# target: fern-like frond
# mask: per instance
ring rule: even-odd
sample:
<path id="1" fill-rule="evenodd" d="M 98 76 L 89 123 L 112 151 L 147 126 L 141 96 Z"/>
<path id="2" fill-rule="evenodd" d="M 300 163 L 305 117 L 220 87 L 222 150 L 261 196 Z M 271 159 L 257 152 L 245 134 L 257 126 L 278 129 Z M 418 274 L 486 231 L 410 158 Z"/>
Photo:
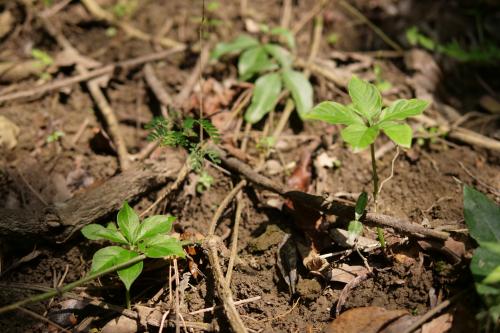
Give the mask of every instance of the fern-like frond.
<path id="1" fill-rule="evenodd" d="M 219 132 L 217 128 L 212 124 L 210 120 L 206 119 L 202 119 L 198 120 L 199 125 L 206 131 L 209 136 L 215 143 L 219 143 L 221 139 L 220 133 Z"/>

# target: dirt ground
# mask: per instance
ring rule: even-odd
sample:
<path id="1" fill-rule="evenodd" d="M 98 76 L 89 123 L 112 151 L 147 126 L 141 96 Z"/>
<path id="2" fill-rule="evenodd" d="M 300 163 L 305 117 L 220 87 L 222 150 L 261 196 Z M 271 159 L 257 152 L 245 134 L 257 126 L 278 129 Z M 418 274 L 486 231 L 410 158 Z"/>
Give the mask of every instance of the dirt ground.
<path id="1" fill-rule="evenodd" d="M 469 238 L 463 215 L 462 184 L 472 185 L 498 202 L 500 185 L 500 151 L 465 141 L 450 134 L 416 140 L 411 148 L 400 152 L 394 163 L 394 174 L 381 191 L 378 212 L 448 233 L 464 250 L 443 246 L 386 228 L 387 248 L 363 253 L 373 272 L 351 290 L 341 309 L 375 306 L 391 310 L 404 310 L 416 317 L 474 284 L 468 266 L 475 245 Z M 394 86 L 383 94 L 384 99 L 409 98 L 421 94 L 432 97 L 434 103 L 425 115 L 451 125 L 468 115 L 459 125 L 498 142 L 500 136 L 498 115 L 483 106 L 484 95 L 498 100 L 500 85 L 498 64 L 463 64 L 443 56 L 420 50 L 429 57 L 412 65 L 410 60 L 413 51 L 404 38 L 405 28 L 417 24 L 445 39 L 474 24 L 473 18 L 459 9 L 461 3 L 375 0 L 350 2 L 405 50 L 399 54 L 375 52 L 390 49 L 371 27 L 333 0 L 316 13 L 324 22 L 318 57 L 334 63 L 339 74 L 351 73 L 371 79 L 374 64 L 381 66 L 384 78 Z M 103 185 L 105 181 L 122 172 L 109 127 L 84 82 L 24 98 L 0 102 L 0 114 L 19 128 L 14 145 L 0 154 L 0 208 L 38 212 Z M 244 207 L 238 236 L 237 257 L 230 285 L 234 300 L 259 299 L 236 307 L 246 327 L 256 332 L 323 332 L 332 320 L 345 283 L 333 281 L 308 270 L 295 249 L 287 260 L 295 262 L 298 278 L 292 295 L 283 277 L 283 240 L 289 236 L 293 244 L 307 244 L 303 230 L 297 227 L 297 218 L 279 195 L 250 184 L 245 186 L 240 199 Z M 253 21 L 280 26 L 283 14 L 283 1 L 249 1 L 249 11 L 243 19 L 239 1 L 220 0 L 217 11 L 203 11 L 207 22 L 200 46 L 199 24 L 202 17 L 202 1 L 176 1 L 144 0 L 121 20 L 153 36 L 163 30 L 164 36 L 189 46 L 188 50 L 150 63 L 167 94 L 175 97 L 185 86 L 196 65 L 202 47 L 230 39 L 247 30 Z M 66 2 L 49 20 L 81 54 L 105 65 L 157 52 L 165 47 L 156 42 L 136 39 L 119 25 L 95 17 L 80 1 L 39 1 L 11 1 L 0 3 L 0 12 L 12 14 L 11 28 L 1 36 L 0 61 L 22 61 L 30 58 L 30 50 L 37 47 L 54 56 L 61 52 L 61 45 L 46 31 L 39 14 Z M 285 185 L 305 156 L 311 159 L 309 166 L 311 177 L 304 190 L 319 195 L 328 195 L 352 205 L 360 191 L 371 192 L 370 152 L 353 153 L 341 140 L 338 126 L 300 121 L 295 113 L 265 161 L 261 174 Z M 44 236 L 36 240 L 14 236 L 0 238 L 0 306 L 20 300 L 38 290 L 74 282 L 88 274 L 93 253 L 105 243 L 86 240 L 78 233 L 64 243 L 57 243 Z M 148 145 L 146 124 L 161 113 L 161 104 L 145 81 L 143 65 L 112 71 L 102 89 L 114 112 L 129 154 L 138 154 Z M 199 194 L 196 190 L 197 175 L 191 174 L 183 184 L 153 211 L 157 214 L 168 213 L 176 216 L 175 231 L 182 235 L 205 235 L 218 206 L 242 176 L 209 164 L 207 171 L 214 179 L 213 186 Z M 221 304 L 205 250 L 198 245 L 187 260 L 179 262 L 181 299 L 179 308 L 186 322 L 212 323 L 217 331 L 231 331 L 222 308 L 194 315 L 189 312 Z M 203 70 L 204 109 L 215 125 L 221 128 L 245 87 L 237 84 L 236 59 L 208 63 Z M 49 301 L 28 305 L 29 309 L 74 332 L 95 332 L 118 315 L 98 306 L 78 306 L 65 304 L 61 296 Z M 175 316 L 169 288 L 170 261 L 146 260 L 145 273 L 132 285 L 132 302 L 165 311 L 172 309 L 167 330 L 175 331 Z M 449 332 L 470 332 L 479 330 L 475 315 L 481 301 L 471 293 L 445 311 L 454 318 Z M 123 289 L 116 275 L 106 276 L 72 292 L 123 307 Z M 20 310 L 0 316 L 0 332 L 55 332 L 59 329 Z M 314 103 L 325 100 L 348 102 L 345 87 L 313 71 Z M 15 79 L 1 78 L 0 99 L 11 92 L 26 91 L 48 84 L 40 74 Z M 261 155 L 258 144 L 266 125 L 264 120 L 252 128 L 243 161 L 255 169 Z M 223 239 L 224 247 L 230 248 L 237 203 L 231 203 L 221 218 L 215 233 Z M 313 20 L 308 20 L 296 34 L 297 57 L 307 58 L 313 38 Z M 240 147 L 244 126 L 238 118 L 222 131 L 223 146 Z M 291 29 L 296 27 L 314 11 L 315 1 L 292 1 Z M 177 110 L 183 116 L 198 116 L 200 86 L 197 82 Z M 377 142 L 378 148 L 389 148 L 379 157 L 380 179 L 389 177 L 395 150 L 385 138 Z M 131 204 L 138 213 L 148 208 L 165 190 L 161 185 L 136 198 Z M 342 265 L 364 266 L 362 258 L 355 252 L 327 258 L 330 270 Z M 78 74 L 73 64 L 49 66 L 46 71 L 54 81 Z M 148 159 L 154 161 L 187 155 L 182 149 L 157 148 Z M 487 25 L 500 12 L 497 4 L 487 2 L 478 9 Z M 327 215 L 323 235 L 329 235 L 331 229 L 347 227 L 343 219 Z M 320 254 L 343 252 L 347 249 L 330 239 Z M 425 136 L 422 121 L 411 121 L 416 135 Z M 276 124 L 285 104 L 281 102 L 271 116 Z M 229 259 L 229 251 L 222 249 L 220 256 L 224 271 Z M 50 144 L 46 138 L 58 130 L 65 135 Z M 103 0 L 95 1 L 108 10 L 118 1 Z M 363 236 L 376 239 L 375 227 L 369 226 Z M 336 161 L 336 167 L 328 167 L 321 163 L 325 158 Z M 227 103 L 216 98 L 220 91 L 230 96 Z M 314 226 L 316 216 L 299 217 Z M 339 38 L 335 44 L 326 41 L 334 32 Z M 58 310 L 69 307 L 73 320 Z M 319 140 L 314 151 L 308 150 L 314 140 Z M 98 223 L 115 219 L 114 213 Z M 158 331 L 158 327 L 148 325 L 148 331 Z M 437 67 L 429 66 L 429 58 Z"/>

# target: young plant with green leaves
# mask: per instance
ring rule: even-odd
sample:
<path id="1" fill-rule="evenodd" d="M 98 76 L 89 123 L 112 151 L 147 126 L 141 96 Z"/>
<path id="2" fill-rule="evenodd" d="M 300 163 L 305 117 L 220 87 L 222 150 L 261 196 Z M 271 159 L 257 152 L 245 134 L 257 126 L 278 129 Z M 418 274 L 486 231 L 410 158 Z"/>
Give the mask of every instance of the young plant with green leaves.
<path id="1" fill-rule="evenodd" d="M 496 331 L 500 325 L 500 218 L 500 206 L 486 196 L 482 193 L 469 186 L 465 186 L 463 191 L 464 217 L 471 237 L 480 245 L 474 252 L 470 266 L 471 271 L 475 281 L 476 290 L 486 305 L 487 310 L 479 314 L 482 323 L 485 324 L 484 331 Z"/>
<path id="2" fill-rule="evenodd" d="M 338 124 L 347 126 L 341 132 L 341 138 L 354 148 L 360 150 L 370 147 L 372 164 L 373 197 L 376 208 L 377 197 L 379 190 L 379 181 L 375 156 L 375 141 L 381 132 L 385 133 L 395 144 L 405 148 L 410 148 L 412 140 L 412 128 L 404 121 L 409 117 L 421 114 L 429 106 L 427 101 L 416 99 L 403 99 L 397 100 L 387 107 L 383 108 L 381 95 L 378 89 L 374 85 L 353 76 L 348 85 L 348 90 L 353 104 L 345 105 L 330 101 L 325 101 L 317 105 L 305 115 L 306 119 L 323 121 L 332 124 Z"/>
<path id="3" fill-rule="evenodd" d="M 84 227 L 81 231 L 84 236 L 91 240 L 107 240 L 118 244 L 118 246 L 108 246 L 97 251 L 93 256 L 91 270 L 90 274 L 105 270 L 113 266 L 124 263 L 142 255 L 149 258 L 162 258 L 171 256 L 184 258 L 185 255 L 183 250 L 181 241 L 167 234 L 171 231 L 175 217 L 167 215 L 157 215 L 148 217 L 141 222 L 135 211 L 129 205 L 125 201 L 117 216 L 118 227 L 113 223 L 109 223 L 107 227 L 97 224 L 91 224 Z M 130 307 L 130 289 L 132 284 L 139 276 L 143 269 L 143 262 L 141 261 L 126 268 L 117 271 L 118 276 L 125 286 L 126 290 L 126 299 L 127 307 Z"/>
<path id="4" fill-rule="evenodd" d="M 284 89 L 290 92 L 299 115 L 302 119 L 313 106 L 313 92 L 312 85 L 304 74 L 293 69 L 293 57 L 291 51 L 296 47 L 293 35 L 289 30 L 281 28 L 270 29 L 266 26 L 260 28 L 265 34 L 261 40 L 269 39 L 269 36 L 278 36 L 283 38 L 289 49 L 271 41 L 261 41 L 251 36 L 244 34 L 240 35 L 234 40 L 228 43 L 221 43 L 217 44 L 212 54 L 212 59 L 218 59 L 224 55 L 231 54 L 239 54 L 238 65 L 238 72 L 241 80 L 248 81 L 256 77 L 251 103 L 244 116 L 245 121 L 252 124 L 259 122 L 265 115 L 274 109 Z"/>
<path id="5" fill-rule="evenodd" d="M 215 126 L 208 119 L 200 119 L 186 118 L 177 129 L 176 125 L 163 118 L 156 118 L 146 127 L 152 131 L 148 136 L 148 141 L 158 141 L 161 146 L 179 146 L 184 148 L 189 151 L 189 161 L 190 167 L 197 173 L 203 172 L 204 160 L 206 157 L 214 163 L 219 164 L 220 160 L 217 152 L 209 148 L 203 135 L 204 132 L 214 143 L 220 143 L 220 134 Z"/>
<path id="6" fill-rule="evenodd" d="M 359 196 L 356 202 L 355 209 L 355 216 L 354 220 L 350 221 L 348 227 L 348 237 L 347 244 L 355 244 L 356 241 L 361 234 L 363 230 L 363 225 L 360 220 L 364 213 L 368 202 L 368 196 L 366 192 L 362 192 Z"/>

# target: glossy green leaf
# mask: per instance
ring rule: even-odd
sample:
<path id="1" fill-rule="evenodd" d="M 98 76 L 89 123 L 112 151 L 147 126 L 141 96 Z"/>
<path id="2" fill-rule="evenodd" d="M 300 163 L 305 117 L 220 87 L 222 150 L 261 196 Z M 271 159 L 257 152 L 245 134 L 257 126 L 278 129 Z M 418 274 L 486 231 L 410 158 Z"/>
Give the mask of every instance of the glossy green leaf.
<path id="1" fill-rule="evenodd" d="M 274 35 L 278 35 L 283 37 L 288 46 L 291 50 L 294 50 L 296 45 L 295 44 L 295 39 L 293 33 L 289 30 L 285 28 L 281 27 L 278 27 L 271 29 L 270 33 Z"/>
<path id="2" fill-rule="evenodd" d="M 157 215 L 146 218 L 141 224 L 137 236 L 136 241 L 138 241 L 154 236 L 158 234 L 162 234 L 170 232 L 172 228 L 172 225 L 176 218 L 172 216 L 162 215 Z"/>
<path id="3" fill-rule="evenodd" d="M 313 107 L 313 89 L 311 84 L 307 78 L 303 73 L 297 71 L 291 70 L 285 70 L 282 74 L 283 81 L 285 86 L 291 93 L 297 110 L 300 117 L 303 119 L 306 115 Z"/>
<path id="4" fill-rule="evenodd" d="M 407 148 L 411 147 L 412 137 L 412 130 L 410 126 L 406 124 L 402 124 L 391 121 L 387 122 L 386 121 L 378 124 L 379 128 L 393 141 L 397 144 L 403 147 Z"/>
<path id="5" fill-rule="evenodd" d="M 118 271 L 117 273 L 120 279 L 124 284 L 127 290 L 129 290 L 133 282 L 138 278 L 141 273 L 143 269 L 143 262 L 141 261 L 131 266 L 124 269 Z M 116 259 L 115 265 L 118 264 L 124 263 L 140 255 L 133 251 L 124 250 Z"/>
<path id="6" fill-rule="evenodd" d="M 252 74 L 271 68 L 272 64 L 264 47 L 259 46 L 248 49 L 241 54 L 239 58 L 238 65 L 238 70 L 239 74 L 242 79 L 246 79 L 250 78 Z"/>
<path id="7" fill-rule="evenodd" d="M 123 207 L 119 210 L 117 218 L 117 222 L 120 230 L 126 238 L 131 244 L 135 243 L 138 230 L 140 225 L 138 216 L 133 209 L 129 206 L 127 202 L 124 202 Z"/>
<path id="8" fill-rule="evenodd" d="M 227 43 L 218 43 L 213 51 L 211 56 L 213 59 L 217 59 L 223 55 L 230 53 L 238 53 L 251 47 L 259 45 L 258 40 L 248 35 L 243 34 L 239 36 L 231 42 Z"/>
<path id="9" fill-rule="evenodd" d="M 359 196 L 356 202 L 355 209 L 355 220 L 359 220 L 362 216 L 364 213 L 366 206 L 368 202 L 368 196 L 366 192 L 362 192 Z"/>
<path id="10" fill-rule="evenodd" d="M 495 203 L 482 193 L 469 186 L 464 186 L 463 194 L 464 200 L 464 212 L 465 222 L 469 229 L 470 234 L 478 243 L 489 242 L 500 242 L 500 206 Z"/>
<path id="11" fill-rule="evenodd" d="M 387 108 L 383 110 L 380 117 L 380 121 L 401 120 L 405 119 L 409 117 L 418 115 L 422 114 L 424 110 L 428 107 L 429 103 L 426 101 L 418 99 L 411 99 L 409 100 L 398 100 L 393 103 Z"/>
<path id="12" fill-rule="evenodd" d="M 354 112 L 353 112 L 343 105 L 338 103 L 329 101 L 325 101 L 317 105 L 310 111 L 306 113 L 305 117 L 306 119 L 319 120 L 324 121 L 331 124 L 345 124 L 343 125 L 359 124 L 363 125 L 363 120 Z"/>
<path id="13" fill-rule="evenodd" d="M 276 59 L 283 69 L 287 69 L 291 67 L 292 61 L 292 57 L 290 53 L 285 49 L 282 47 L 278 45 L 272 44 L 265 44 L 264 47 L 265 51 L 275 59 Z"/>
<path id="14" fill-rule="evenodd" d="M 354 147 L 354 148 L 363 149 L 367 147 L 374 142 L 378 134 L 378 127 L 368 127 L 364 125 L 358 124 L 354 124 L 348 126 L 341 131 L 341 135 L 344 141 L 345 141 Z"/>
<path id="15" fill-rule="evenodd" d="M 97 224 L 90 224 L 84 227 L 83 227 L 81 231 L 83 235 L 87 238 L 91 240 L 108 240 L 119 243 L 124 244 L 128 243 L 122 233 L 117 230 L 113 230 L 109 228 L 106 228 L 101 225 Z"/>
<path id="16" fill-rule="evenodd" d="M 262 76 L 258 79 L 256 81 L 251 103 L 245 114 L 245 121 L 253 124 L 258 122 L 269 112 L 274 108 L 282 88 L 279 74 L 275 73 L 271 73 Z"/>
<path id="17" fill-rule="evenodd" d="M 348 90 L 351 97 L 353 103 L 357 110 L 365 117 L 370 120 L 381 111 L 382 101 L 380 93 L 374 85 L 360 79 L 354 76 L 350 81 L 348 85 Z"/>
<path id="18" fill-rule="evenodd" d="M 121 247 L 117 246 L 110 246 L 100 249 L 94 253 L 91 266 L 91 273 L 101 271 L 116 265 L 116 259 L 122 252 L 127 250 Z"/>
<path id="19" fill-rule="evenodd" d="M 184 258 L 185 256 L 181 243 L 179 240 L 167 235 L 160 234 L 148 239 L 144 240 L 144 251 L 147 257 L 154 258 L 162 258 L 166 256 L 175 256 Z"/>

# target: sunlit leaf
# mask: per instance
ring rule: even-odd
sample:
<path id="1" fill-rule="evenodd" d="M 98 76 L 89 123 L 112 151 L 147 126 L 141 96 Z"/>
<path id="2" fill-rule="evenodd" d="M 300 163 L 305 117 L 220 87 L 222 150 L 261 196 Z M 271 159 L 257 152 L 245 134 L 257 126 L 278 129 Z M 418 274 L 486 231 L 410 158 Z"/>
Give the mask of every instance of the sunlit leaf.
<path id="1" fill-rule="evenodd" d="M 408 149 L 411 145 L 412 137 L 412 130 L 410 126 L 406 124 L 402 124 L 390 121 L 391 122 L 383 122 L 378 125 L 381 130 L 393 141 L 397 144 Z"/>
<path id="2" fill-rule="evenodd" d="M 399 100 L 395 101 L 392 105 L 387 108 L 383 110 L 380 116 L 380 121 L 403 120 L 409 117 L 418 115 L 422 114 L 424 110 L 428 107 L 429 103 L 426 101 L 418 99 L 411 99 L 409 100 Z"/>
<path id="3" fill-rule="evenodd" d="M 256 80 L 254 91 L 251 104 L 245 114 L 245 121 L 253 124 L 259 121 L 269 112 L 274 108 L 281 91 L 281 80 L 279 74 L 275 73 L 271 73 L 262 76 Z"/>
<path id="4" fill-rule="evenodd" d="M 273 68 L 273 64 L 264 48 L 265 47 L 257 46 L 249 49 L 243 52 L 239 58 L 238 65 L 238 71 L 241 78 L 245 80 L 251 77 L 255 73 Z"/>
<path id="5" fill-rule="evenodd" d="M 172 225 L 176 218 L 172 216 L 162 215 L 157 215 L 146 218 L 141 224 L 137 235 L 136 242 L 162 233 L 168 233 L 172 229 Z"/>
<path id="6" fill-rule="evenodd" d="M 117 218 L 117 222 L 120 230 L 131 244 L 135 243 L 137 232 L 140 226 L 139 222 L 139 218 L 133 209 L 129 206 L 127 202 L 124 202 L 123 207 L 119 210 Z"/>
<path id="7" fill-rule="evenodd" d="M 382 101 L 380 93 L 374 85 L 360 79 L 354 76 L 350 81 L 348 85 L 348 90 L 351 97 L 353 103 L 357 110 L 365 117 L 369 120 L 379 112 L 381 111 Z"/>
<path id="8" fill-rule="evenodd" d="M 181 242 L 177 239 L 167 235 L 161 235 L 161 234 L 145 240 L 144 245 L 144 251 L 147 257 L 154 258 L 162 258 L 168 256 L 186 257 L 182 247 Z"/>
<path id="9" fill-rule="evenodd" d="M 108 240 L 119 243 L 124 244 L 128 243 L 122 233 L 117 230 L 113 230 L 109 228 L 106 228 L 101 225 L 97 224 L 90 224 L 84 227 L 83 227 L 81 231 L 83 235 L 87 238 L 91 240 Z"/>
<path id="10" fill-rule="evenodd" d="M 312 109 L 313 105 L 313 89 L 311 84 L 307 78 L 303 73 L 297 71 L 291 70 L 286 70 L 282 72 L 283 81 L 285 86 L 291 93 L 297 110 L 300 117 L 304 118 L 308 112 Z"/>
<path id="11" fill-rule="evenodd" d="M 345 141 L 351 145 L 355 148 L 363 149 L 367 147 L 374 142 L 378 134 L 378 127 L 368 127 L 364 125 L 358 124 L 354 124 L 348 126 L 341 131 L 341 135 L 344 141 Z"/>
<path id="12" fill-rule="evenodd" d="M 131 266 L 124 269 L 119 270 L 117 273 L 120 279 L 124 284 L 127 290 L 129 290 L 133 282 L 138 278 L 141 273 L 143 269 L 143 262 L 141 261 L 136 263 Z M 115 265 L 118 264 L 124 263 L 140 255 L 133 251 L 124 250 L 127 252 L 122 252 L 116 259 Z"/>
<path id="13" fill-rule="evenodd" d="M 238 53 L 242 51 L 251 47 L 256 46 L 259 44 L 258 40 L 248 35 L 242 34 L 235 39 L 231 42 L 227 43 L 221 43 L 217 44 L 211 55 L 212 59 L 216 59 L 224 55 L 230 53 Z"/>
<path id="14" fill-rule="evenodd" d="M 359 124 L 363 125 L 363 120 L 354 112 L 353 112 L 343 105 L 338 103 L 329 101 L 325 101 L 317 105 L 310 111 L 305 114 L 305 119 L 311 119 L 324 121 L 331 124 L 345 124 L 343 125 Z"/>
<path id="15" fill-rule="evenodd" d="M 272 44 L 266 44 L 265 43 L 264 48 L 268 54 L 269 54 L 280 63 L 280 64 L 283 69 L 287 69 L 291 67 L 292 61 L 292 57 L 290 53 L 285 49 L 282 47 L 278 45 Z"/>

